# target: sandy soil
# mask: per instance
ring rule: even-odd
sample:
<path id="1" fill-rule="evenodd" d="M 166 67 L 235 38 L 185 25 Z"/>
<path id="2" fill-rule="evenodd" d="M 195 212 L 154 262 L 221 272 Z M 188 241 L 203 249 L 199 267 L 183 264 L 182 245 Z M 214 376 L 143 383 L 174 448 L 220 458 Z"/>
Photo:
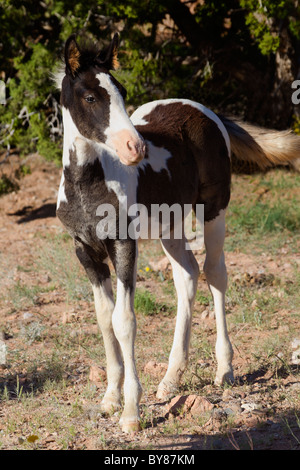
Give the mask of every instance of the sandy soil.
<path id="1" fill-rule="evenodd" d="M 86 409 L 79 391 L 89 380 L 94 384 L 100 397 L 105 388 L 105 361 L 99 364 L 87 355 L 71 364 L 73 375 L 68 374 L 65 400 L 71 403 L 78 399 L 82 399 L 83 412 L 78 419 L 78 429 L 73 440 L 69 438 L 67 448 L 84 449 L 103 448 L 190 450 L 211 449 L 300 449 L 300 372 L 298 366 L 280 356 L 268 365 L 257 362 L 255 366 L 251 367 L 254 345 L 266 338 L 288 335 L 293 339 L 300 338 L 299 319 L 294 311 L 284 308 L 275 312 L 266 329 L 240 323 L 232 324 L 231 331 L 235 353 L 234 365 L 237 382 L 233 387 L 216 388 L 210 379 L 203 380 L 203 387 L 196 391 L 192 389 L 201 371 L 214 370 L 214 358 L 202 361 L 197 358 L 194 341 L 191 350 L 191 363 L 196 373 L 191 374 L 191 387 L 179 390 L 178 400 L 188 396 L 197 397 L 198 407 L 189 406 L 193 398 L 179 411 L 168 403 L 155 399 L 155 388 L 165 369 L 167 358 L 162 353 L 160 361 L 157 352 L 161 325 L 170 330 L 174 327 L 174 315 L 143 316 L 138 323 L 139 331 L 136 346 L 145 348 L 145 353 L 138 354 L 138 364 L 144 378 L 150 383 L 142 400 L 142 414 L 145 422 L 143 432 L 133 436 L 124 435 L 118 428 L 118 416 L 106 417 L 98 413 L 99 398 L 95 398 L 95 409 L 88 401 Z M 54 214 L 61 169 L 33 154 L 26 160 L 32 172 L 19 180 L 20 189 L 0 198 L 0 293 L 0 333 L 9 351 L 16 351 L 22 344 L 22 329 L 38 320 L 49 334 L 43 340 L 25 344 L 27 357 L 44 356 L 53 346 L 50 331 L 73 324 L 75 333 L 80 327 L 80 335 L 98 334 L 98 328 L 94 320 L 94 309 L 91 300 L 69 301 L 62 285 L 47 289 L 51 282 L 51 275 L 47 269 L 31 269 L 38 252 L 44 249 L 45 241 L 65 231 Z M 287 245 L 275 256 L 266 252 L 260 255 L 231 251 L 226 256 L 229 276 L 241 285 L 254 286 L 259 290 L 269 285 L 271 295 L 281 295 L 274 280 L 293 282 L 293 266 L 300 256 Z M 17 448 L 25 444 L 44 449 L 63 448 L 57 434 L 41 427 L 32 445 L 28 439 L 30 415 L 25 420 L 26 410 L 19 400 L 1 400 L 0 405 L 0 442 L 3 449 Z M 152 275 L 139 274 L 138 286 L 149 290 L 163 300 L 158 273 L 166 280 L 172 276 L 161 252 L 150 251 L 148 262 Z M 201 338 L 205 334 L 208 342 L 215 342 L 215 326 L 211 307 L 198 301 L 193 322 L 194 329 L 202 328 Z M 9 362 L 0 369 L 0 391 L 18 378 L 25 391 L 27 383 L 34 383 L 20 362 Z M 28 305 L 20 300 L 20 308 L 14 307 L 13 299 L 8 294 L 16 285 L 39 286 L 38 300 Z M 23 416 L 23 428 L 7 431 L 7 424 L 14 410 Z M 36 398 L 45 415 L 50 412 L 41 392 Z M 19 164 L 18 156 L 10 158 L 9 169 L 12 173 Z M 84 433 L 84 423 L 95 427 L 100 433 Z M 202 274 L 199 279 L 199 290 L 206 289 L 205 279 Z M 196 256 L 202 266 L 205 254 L 200 250 Z M 144 337 L 154 338 L 147 344 L 142 341 Z M 288 358 L 293 352 L 289 342 Z M 196 356 L 198 363 L 196 369 L 193 361 Z M 104 437 L 100 446 L 99 434 Z M 150 248 L 144 247 L 145 256 Z"/>

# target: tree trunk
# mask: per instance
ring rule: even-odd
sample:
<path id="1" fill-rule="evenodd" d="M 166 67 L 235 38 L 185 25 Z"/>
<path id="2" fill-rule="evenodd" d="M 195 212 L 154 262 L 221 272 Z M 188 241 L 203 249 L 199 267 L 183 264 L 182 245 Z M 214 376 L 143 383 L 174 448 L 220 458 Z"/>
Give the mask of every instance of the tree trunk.
<path id="1" fill-rule="evenodd" d="M 292 93 L 293 91 L 291 87 L 292 83 L 296 78 L 297 74 L 296 60 L 294 48 L 293 49 L 291 38 L 286 27 L 281 32 L 280 46 L 276 54 L 275 62 L 276 66 L 274 85 L 270 98 L 269 109 L 271 119 L 277 129 L 284 129 L 290 126 L 293 114 L 297 111 L 294 104 L 292 102 Z"/>

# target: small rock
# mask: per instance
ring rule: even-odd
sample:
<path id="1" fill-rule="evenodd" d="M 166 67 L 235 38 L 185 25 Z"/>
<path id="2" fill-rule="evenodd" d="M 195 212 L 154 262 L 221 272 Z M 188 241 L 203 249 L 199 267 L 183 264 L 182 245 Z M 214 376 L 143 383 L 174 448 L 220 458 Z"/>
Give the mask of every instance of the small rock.
<path id="1" fill-rule="evenodd" d="M 204 320 L 208 318 L 209 316 L 209 310 L 205 309 L 206 310 L 202 311 L 201 315 L 201 319 Z"/>
<path id="2" fill-rule="evenodd" d="M 98 386 L 98 385 L 102 385 L 104 383 L 102 382 L 106 380 L 106 372 L 104 368 L 100 366 L 92 365 L 90 368 L 89 379 L 92 383 Z"/>
<path id="3" fill-rule="evenodd" d="M 300 348 L 298 349 L 294 351 L 293 350 L 291 361 L 293 365 L 299 365 L 300 363 Z"/>
<path id="4" fill-rule="evenodd" d="M 293 351 L 291 360 L 292 364 L 297 365 L 299 365 L 300 363 L 300 340 L 299 338 L 295 338 L 291 343 L 291 348 L 295 351 Z"/>
<path id="5" fill-rule="evenodd" d="M 33 314 L 29 312 L 24 312 L 23 315 L 23 319 L 26 320 L 27 320 L 33 317 Z"/>
<path id="6" fill-rule="evenodd" d="M 300 340 L 299 338 L 295 338 L 291 343 L 291 347 L 292 349 L 296 349 L 300 348 Z"/>
<path id="7" fill-rule="evenodd" d="M 260 404 L 253 402 L 246 402 L 241 404 L 241 408 L 245 411 L 249 412 L 253 412 L 255 410 L 260 410 L 262 408 Z"/>
<path id="8" fill-rule="evenodd" d="M 225 412 L 227 416 L 234 416 L 236 414 L 236 410 L 235 412 L 232 408 L 225 408 L 224 411 Z"/>
<path id="9" fill-rule="evenodd" d="M 239 401 L 230 401 L 225 409 L 225 411 L 227 412 L 226 410 L 229 409 L 231 410 L 231 414 L 240 414 L 242 411 L 242 409 Z"/>
<path id="10" fill-rule="evenodd" d="M 157 378 L 161 378 L 166 372 L 168 367 L 168 364 L 166 363 L 158 363 L 154 361 L 149 361 L 144 367 L 144 372 L 152 376 Z"/>
<path id="11" fill-rule="evenodd" d="M 179 414 L 181 410 L 183 410 L 184 405 L 187 398 L 187 396 L 176 396 L 169 402 L 171 403 L 167 404 L 165 408 L 166 414 L 170 414 L 175 415 Z"/>
<path id="12" fill-rule="evenodd" d="M 185 414 L 190 413 L 193 417 L 201 415 L 205 412 L 213 409 L 214 405 L 210 401 L 203 397 L 196 395 L 189 395 L 183 396 L 177 395 L 179 396 L 174 397 L 166 407 L 166 414 L 174 415 Z"/>
<path id="13" fill-rule="evenodd" d="M 212 410 L 214 407 L 214 406 L 209 400 L 205 398 L 197 395 L 192 406 L 190 410 L 190 412 L 192 415 L 193 416 L 199 416 L 203 414 L 204 412 Z"/>

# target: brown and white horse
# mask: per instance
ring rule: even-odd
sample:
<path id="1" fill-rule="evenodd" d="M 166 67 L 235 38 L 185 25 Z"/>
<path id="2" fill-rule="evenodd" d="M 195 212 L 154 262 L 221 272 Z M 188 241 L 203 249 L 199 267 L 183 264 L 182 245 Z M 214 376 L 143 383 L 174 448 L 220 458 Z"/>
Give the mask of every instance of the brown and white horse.
<path id="1" fill-rule="evenodd" d="M 146 207 L 146 219 L 151 212 L 151 206 L 164 204 L 168 207 L 189 205 L 194 208 L 199 204 L 204 205 L 204 240 L 206 252 L 204 271 L 214 302 L 217 329 L 216 350 L 217 363 L 216 384 L 233 380 L 232 358 L 233 354 L 227 331 L 225 315 L 225 294 L 227 279 L 223 248 L 225 233 L 225 212 L 229 202 L 231 172 L 230 159 L 231 147 L 238 158 L 256 162 L 263 167 L 275 162 L 287 161 L 299 156 L 300 138 L 285 132 L 265 131 L 255 127 L 244 128 L 230 120 L 218 116 L 202 105 L 189 100 L 177 99 L 162 100 L 145 104 L 136 110 L 130 120 L 124 105 L 126 90 L 109 72 L 116 67 L 118 43 L 116 34 L 107 50 L 98 50 L 96 46 L 80 47 L 73 34 L 66 42 L 64 72 L 59 76 L 64 127 L 63 172 L 57 201 L 57 215 L 74 239 L 77 256 L 84 267 L 93 289 L 97 318 L 103 337 L 107 360 L 107 390 L 102 401 L 102 409 L 108 412 L 121 406 L 121 388 L 124 382 L 125 403 L 120 423 L 124 432 L 139 430 L 139 404 L 142 392 L 135 364 L 134 345 L 136 333 L 136 321 L 134 311 L 134 296 L 136 279 L 137 243 L 136 237 L 124 236 L 119 227 L 122 218 L 128 228 L 133 219 L 126 207 Z M 176 328 L 167 371 L 158 388 L 157 397 L 166 398 L 173 394 L 187 365 L 193 305 L 197 288 L 198 264 L 191 250 L 187 249 L 185 237 L 174 237 L 174 222 L 170 221 L 170 236 L 160 238 L 163 248 L 171 263 L 178 300 Z M 114 304 L 108 259 L 112 261 L 117 277 L 116 301 Z"/>

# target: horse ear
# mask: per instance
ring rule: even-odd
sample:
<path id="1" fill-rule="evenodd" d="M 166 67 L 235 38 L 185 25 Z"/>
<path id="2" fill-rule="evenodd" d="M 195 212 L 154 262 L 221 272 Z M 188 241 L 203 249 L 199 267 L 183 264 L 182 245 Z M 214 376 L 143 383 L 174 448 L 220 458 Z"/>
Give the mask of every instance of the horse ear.
<path id="1" fill-rule="evenodd" d="M 80 50 L 75 38 L 76 38 L 75 34 L 74 34 L 70 36 L 66 42 L 65 47 L 65 60 L 66 68 L 71 74 L 74 79 L 75 75 L 80 66 Z"/>
<path id="2" fill-rule="evenodd" d="M 116 70 L 119 66 L 118 56 L 119 38 L 119 34 L 117 33 L 116 32 L 110 44 L 106 50 L 101 52 L 99 55 L 99 57 L 103 66 L 104 66 L 109 70 Z"/>

